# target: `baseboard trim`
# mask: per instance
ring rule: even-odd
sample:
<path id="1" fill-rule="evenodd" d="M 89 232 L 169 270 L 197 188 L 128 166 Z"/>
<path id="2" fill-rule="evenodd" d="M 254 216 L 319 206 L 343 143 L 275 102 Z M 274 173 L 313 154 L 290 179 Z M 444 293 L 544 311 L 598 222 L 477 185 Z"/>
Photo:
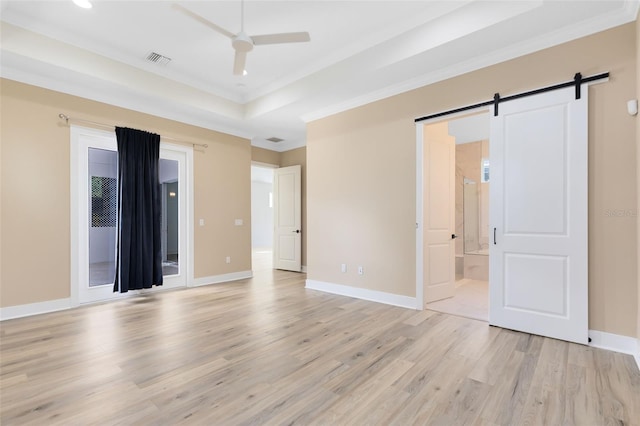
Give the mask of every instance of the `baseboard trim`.
<path id="1" fill-rule="evenodd" d="M 223 283 L 227 282 L 234 281 L 251 278 L 254 276 L 251 270 L 246 271 L 242 271 L 225 274 L 196 278 L 194 279 L 192 285 L 189 287 L 197 287 L 206 285 Z"/>
<path id="2" fill-rule="evenodd" d="M 307 273 L 307 267 L 306 265 L 302 265 L 301 268 L 301 272 L 306 273 Z"/>
<path id="3" fill-rule="evenodd" d="M 638 339 L 630 337 L 594 330 L 589 330 L 588 334 L 591 339 L 589 346 L 597 348 L 609 350 L 634 356 L 640 370 L 640 355 L 638 352 Z"/>
<path id="4" fill-rule="evenodd" d="M 55 300 L 33 303 L 0 308 L 0 321 L 18 318 L 53 312 L 69 309 L 73 306 L 70 298 L 64 298 Z"/>
<path id="5" fill-rule="evenodd" d="M 41 314 L 59 311 L 69 309 L 75 307 L 70 297 L 64 299 L 60 299 L 42 302 L 0 308 L 0 321 L 31 316 Z M 225 274 L 194 279 L 193 284 L 189 287 L 195 287 L 212 284 L 216 284 L 250 278 L 253 276 L 252 271 L 242 271 L 233 273 Z M 167 291 L 177 289 L 175 288 L 166 288 L 157 287 L 162 291 Z M 96 301 L 95 303 L 108 302 L 106 301 Z M 131 294 L 132 297 L 138 294 Z M 84 303 L 79 306 L 85 305 Z"/>
<path id="6" fill-rule="evenodd" d="M 371 301 L 411 309 L 416 309 L 417 305 L 417 298 L 406 296 L 389 293 L 367 289 L 325 282 L 313 280 L 306 280 L 305 288 L 345 296 Z"/>

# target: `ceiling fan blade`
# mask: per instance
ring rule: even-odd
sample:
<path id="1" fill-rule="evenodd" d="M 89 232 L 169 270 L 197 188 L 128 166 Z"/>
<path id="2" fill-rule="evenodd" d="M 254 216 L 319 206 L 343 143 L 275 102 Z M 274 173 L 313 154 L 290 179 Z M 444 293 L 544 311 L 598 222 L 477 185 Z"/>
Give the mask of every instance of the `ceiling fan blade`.
<path id="1" fill-rule="evenodd" d="M 234 75 L 243 75 L 244 69 L 245 71 L 246 58 L 246 54 L 247 52 L 240 51 L 236 51 L 235 54 L 233 72 Z"/>
<path id="2" fill-rule="evenodd" d="M 234 38 L 235 34 L 215 24 L 201 16 L 177 3 L 174 3 L 173 6 L 180 11 L 201 23 L 217 32 L 230 38 Z"/>
<path id="3" fill-rule="evenodd" d="M 261 35 L 252 36 L 250 37 L 255 45 L 278 44 L 285 43 L 310 42 L 310 36 L 308 32 L 295 32 L 293 33 L 284 33 Z"/>

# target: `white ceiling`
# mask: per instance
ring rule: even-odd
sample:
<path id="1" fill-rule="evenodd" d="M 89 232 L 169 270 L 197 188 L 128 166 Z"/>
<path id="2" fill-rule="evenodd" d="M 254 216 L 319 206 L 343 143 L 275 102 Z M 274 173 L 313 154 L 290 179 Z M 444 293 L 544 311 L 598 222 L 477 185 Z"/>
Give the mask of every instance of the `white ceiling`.
<path id="1" fill-rule="evenodd" d="M 251 35 L 284 32 L 309 31 L 310 43 L 258 46 L 248 54 L 246 77 L 232 75 L 233 50 L 228 39 L 176 10 L 170 1 L 122 1 L 94 0 L 92 10 L 81 9 L 68 0 L 36 1 L 0 1 L 2 27 L 0 74 L 4 77 L 252 139 L 252 144 L 281 152 L 305 144 L 305 122 L 320 117 L 635 20 L 638 9 L 638 0 L 576 1 L 543 0 L 375 1 L 328 1 L 324 0 L 288 1 L 254 0 L 245 3 L 245 31 Z M 240 1 L 180 1 L 180 4 L 234 33 L 240 30 Z M 144 60 L 151 51 L 172 58 L 164 67 Z M 274 143 L 265 140 L 270 137 L 280 137 L 285 141 Z"/>

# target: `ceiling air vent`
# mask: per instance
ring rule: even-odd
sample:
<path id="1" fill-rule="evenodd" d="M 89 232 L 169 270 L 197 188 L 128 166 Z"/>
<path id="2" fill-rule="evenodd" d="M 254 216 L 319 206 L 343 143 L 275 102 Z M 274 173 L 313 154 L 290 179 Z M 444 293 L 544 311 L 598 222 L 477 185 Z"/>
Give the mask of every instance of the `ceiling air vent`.
<path id="1" fill-rule="evenodd" d="M 155 52 L 151 52 L 147 55 L 146 60 L 149 62 L 154 63 L 160 65 L 167 65 L 171 60 L 171 58 L 167 57 Z"/>
<path id="2" fill-rule="evenodd" d="M 274 143 L 278 143 L 283 141 L 283 139 L 276 137 L 271 137 L 267 139 L 265 140 L 267 140 Z"/>

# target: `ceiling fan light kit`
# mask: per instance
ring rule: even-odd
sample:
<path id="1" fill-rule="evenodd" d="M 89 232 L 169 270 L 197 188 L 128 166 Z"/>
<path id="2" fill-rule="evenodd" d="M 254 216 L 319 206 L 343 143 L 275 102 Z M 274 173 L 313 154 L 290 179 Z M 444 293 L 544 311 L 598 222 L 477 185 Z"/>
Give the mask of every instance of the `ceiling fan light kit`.
<path id="1" fill-rule="evenodd" d="M 253 48 L 254 44 L 251 38 L 244 33 L 240 31 L 232 40 L 232 44 L 233 48 L 237 51 L 244 52 L 250 52 Z"/>
<path id="2" fill-rule="evenodd" d="M 246 75 L 246 55 L 257 45 L 280 44 L 306 42 L 310 42 L 310 36 L 308 32 L 279 33 L 251 36 L 247 35 L 244 31 L 244 0 L 241 0 L 241 31 L 235 34 L 201 16 L 179 4 L 173 4 L 176 8 L 190 17 L 219 33 L 231 39 L 232 46 L 235 51 L 233 70 L 234 75 Z"/>

